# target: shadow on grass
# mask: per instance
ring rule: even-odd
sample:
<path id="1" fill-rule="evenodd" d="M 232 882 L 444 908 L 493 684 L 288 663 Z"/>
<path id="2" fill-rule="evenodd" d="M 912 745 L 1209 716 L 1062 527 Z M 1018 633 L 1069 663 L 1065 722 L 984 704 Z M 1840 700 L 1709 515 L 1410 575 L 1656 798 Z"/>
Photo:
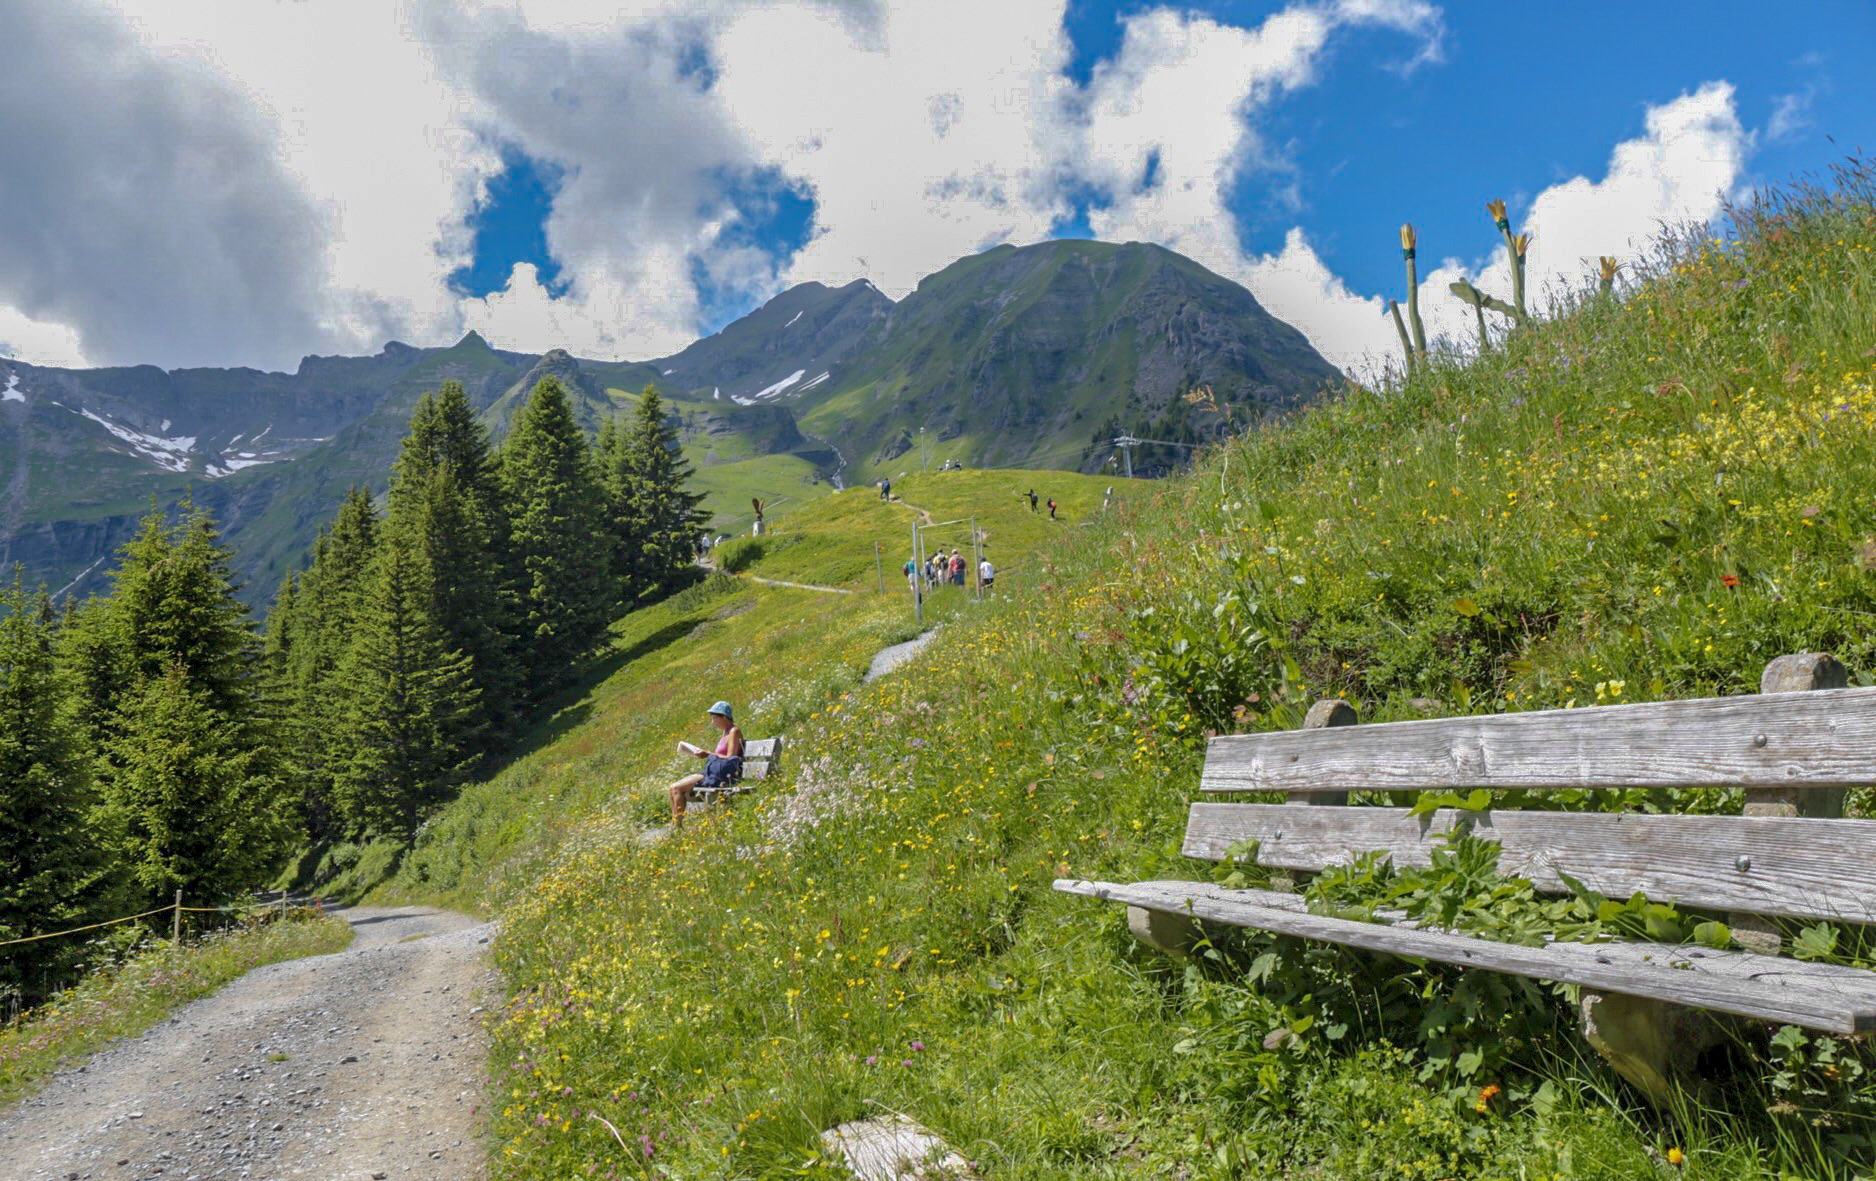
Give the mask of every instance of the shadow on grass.
<path id="1" fill-rule="evenodd" d="M 702 617 L 677 620 L 626 648 L 612 648 L 577 669 L 568 684 L 548 696 L 534 713 L 539 720 L 530 726 L 506 749 L 485 757 L 474 773 L 477 779 L 491 778 L 522 759 L 554 743 L 589 719 L 594 709 L 588 695 L 618 671 L 685 638 L 705 622 Z"/>

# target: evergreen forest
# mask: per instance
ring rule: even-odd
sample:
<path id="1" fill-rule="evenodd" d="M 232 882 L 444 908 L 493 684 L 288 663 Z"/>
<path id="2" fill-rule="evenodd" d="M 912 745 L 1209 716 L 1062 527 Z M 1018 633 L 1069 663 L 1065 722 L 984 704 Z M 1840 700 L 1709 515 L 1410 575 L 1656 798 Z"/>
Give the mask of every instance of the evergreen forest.
<path id="1" fill-rule="evenodd" d="M 153 509 L 119 555 L 107 594 L 60 604 L 15 573 L 0 591 L 0 1005 L 30 1005 L 140 940 L 143 928 L 118 924 L 70 937 L 36 937 L 154 911 L 165 930 L 178 892 L 193 907 L 234 903 L 275 878 L 294 856 L 358 842 L 402 848 L 469 775 L 500 762 L 522 729 L 603 645 L 613 619 L 692 582 L 702 518 L 665 404 L 652 389 L 590 440 L 576 420 L 565 389 L 550 376 L 533 389 L 498 447 L 459 383 L 449 382 L 419 401 L 381 503 L 355 487 L 319 535 L 303 568 L 285 578 L 264 621 L 249 612 L 217 520 L 190 500 L 172 515 Z"/>

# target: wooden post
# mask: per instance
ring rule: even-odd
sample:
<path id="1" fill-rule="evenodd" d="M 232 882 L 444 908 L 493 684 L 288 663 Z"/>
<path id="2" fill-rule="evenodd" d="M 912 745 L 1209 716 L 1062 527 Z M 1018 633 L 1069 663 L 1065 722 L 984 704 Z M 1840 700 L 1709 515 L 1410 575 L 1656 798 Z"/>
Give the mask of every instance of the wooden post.
<path id="1" fill-rule="evenodd" d="M 1802 653 L 1780 656 L 1768 664 L 1761 675 L 1761 694 L 1809 691 L 1848 687 L 1847 669 L 1829 653 Z M 1788 787 L 1746 788 L 1743 814 L 1747 816 L 1841 818 L 1843 808 L 1843 789 Z M 1775 924 L 1756 914 L 1736 913 L 1729 917 L 1735 939 L 1744 948 L 1762 954 L 1777 955 L 1783 946 Z M 1763 744 L 1767 736 L 1755 734 L 1753 741 Z"/>
<path id="2" fill-rule="evenodd" d="M 883 572 L 883 561 L 882 544 L 876 541 L 875 547 L 876 551 L 876 574 L 878 578 L 878 583 L 879 593 L 884 593 Z"/>
<path id="3" fill-rule="evenodd" d="M 1357 711 L 1347 701 L 1337 698 L 1319 700 L 1312 704 L 1306 715 L 1302 728 L 1307 730 L 1356 725 L 1358 721 Z M 1286 795 L 1287 802 L 1311 805 L 1345 805 L 1348 801 L 1348 793 L 1303 793 L 1293 792 Z"/>
<path id="4" fill-rule="evenodd" d="M 1302 728 L 1308 730 L 1357 725 L 1359 721 L 1357 711 L 1346 700 L 1337 698 L 1317 700 L 1308 710 Z M 1318 793 L 1314 792 L 1287 792 L 1286 803 L 1314 806 L 1341 806 L 1348 804 L 1349 792 Z M 1295 892 L 1297 879 L 1290 872 L 1272 874 L 1270 888 L 1286 892 Z"/>
<path id="5" fill-rule="evenodd" d="M 178 886 L 174 896 L 172 924 L 172 944 L 179 944 L 180 938 L 180 928 L 182 916 L 182 906 L 183 890 Z"/>

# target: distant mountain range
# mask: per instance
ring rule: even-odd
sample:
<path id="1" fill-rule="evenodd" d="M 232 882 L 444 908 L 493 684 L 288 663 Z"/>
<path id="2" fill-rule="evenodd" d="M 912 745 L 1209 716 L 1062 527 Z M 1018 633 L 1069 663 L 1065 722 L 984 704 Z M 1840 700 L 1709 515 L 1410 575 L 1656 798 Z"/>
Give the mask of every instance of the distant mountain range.
<path id="1" fill-rule="evenodd" d="M 45 368 L 0 358 L 0 564 L 24 564 L 28 580 L 69 595 L 102 589 L 112 555 L 147 509 L 191 495 L 220 518 L 253 602 L 267 599 L 353 484 L 382 490 L 412 409 L 423 392 L 459 380 L 499 434 L 541 376 L 559 377 L 588 427 L 628 406 L 649 385 L 669 399 L 712 506 L 727 523 L 754 494 L 803 496 L 948 459 L 970 466 L 1096 468 L 1109 456 L 1094 440 L 1116 430 L 1202 438 L 1218 424 L 1196 416 L 1180 395 L 1202 384 L 1233 405 L 1262 416 L 1297 406 L 1340 376 L 1294 329 L 1266 313 L 1244 288 L 1158 246 L 1060 240 L 1022 248 L 1003 246 L 953 263 L 896 303 L 863 279 L 837 288 L 806 282 L 671 357 L 644 362 L 582 361 L 559 349 L 540 356 L 495 349 L 474 332 L 447 349 L 390 343 L 375 357 L 306 357 L 292 375 L 247 369 Z"/>

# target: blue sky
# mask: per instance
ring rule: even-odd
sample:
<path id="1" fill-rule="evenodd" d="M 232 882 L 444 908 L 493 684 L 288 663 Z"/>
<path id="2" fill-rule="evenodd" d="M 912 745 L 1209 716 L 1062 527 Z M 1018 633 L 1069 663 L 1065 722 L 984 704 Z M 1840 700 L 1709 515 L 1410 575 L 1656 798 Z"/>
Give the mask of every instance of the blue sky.
<path id="1" fill-rule="evenodd" d="M 1419 227 L 1423 276 L 1435 297 L 1460 273 L 1493 283 L 1496 245 L 1482 202 L 1504 196 L 1519 227 L 1536 230 L 1535 266 L 1548 281 L 1573 281 L 1596 253 L 1633 254 L 1659 219 L 1711 216 L 1720 194 L 1815 173 L 1876 138 L 1876 4 L 1838 0 L 1778 7 L 1738 2 L 1438 4 L 1428 0 L 1223 0 L 1178 4 L 1125 0 L 333 0 L 317 5 L 90 0 L 49 8 L 0 0 L 27 84 L 0 91 L 0 183 L 18 215 L 0 222 L 0 353 L 62 362 L 293 365 L 304 352 L 373 352 L 386 338 L 445 344 L 471 327 L 506 347 L 642 359 L 670 353 L 796 282 L 871 279 L 894 298 L 954 259 L 998 243 L 1080 234 L 1159 241 L 1240 282 L 1342 364 L 1388 346 L 1382 297 L 1400 294 L 1399 223 Z M 323 63 L 343 57 L 375 80 L 371 88 L 338 84 Z M 212 158 L 225 183 L 204 188 L 183 161 Z M 120 185 L 130 151 L 138 185 Z M 102 61 L 138 65 L 97 77 Z"/>

